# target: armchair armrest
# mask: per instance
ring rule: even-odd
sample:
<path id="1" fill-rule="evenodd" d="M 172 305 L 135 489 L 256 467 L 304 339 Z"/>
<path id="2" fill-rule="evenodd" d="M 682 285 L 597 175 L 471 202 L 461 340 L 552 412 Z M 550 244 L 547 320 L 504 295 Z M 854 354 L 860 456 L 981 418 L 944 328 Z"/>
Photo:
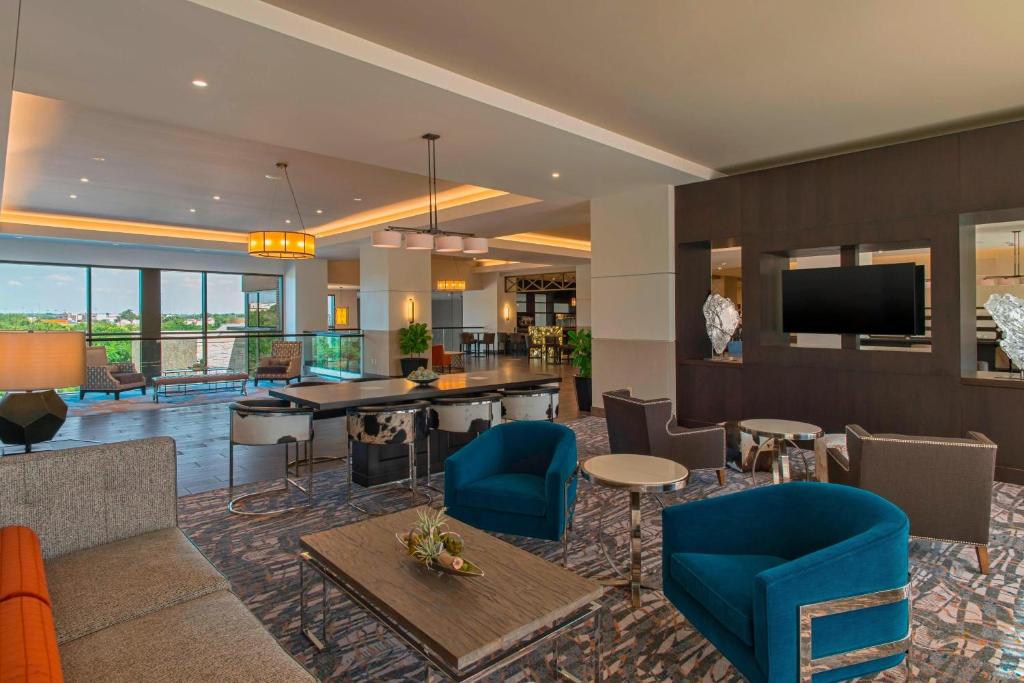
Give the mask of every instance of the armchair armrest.
<path id="1" fill-rule="evenodd" d="M 121 363 L 114 363 L 108 366 L 110 373 L 136 373 L 137 371 L 133 362 L 125 362 Z"/>
<path id="2" fill-rule="evenodd" d="M 683 428 L 675 425 L 675 416 L 671 415 L 665 426 L 666 440 L 669 457 L 691 469 L 720 469 L 726 467 L 726 431 L 724 426 L 714 425 L 696 428 Z"/>
<path id="3" fill-rule="evenodd" d="M 769 680 L 811 680 L 799 669 L 817 659 L 823 664 L 841 664 L 842 659 L 831 656 L 850 652 L 848 666 L 858 663 L 854 651 L 866 648 L 859 661 L 893 658 L 886 666 L 894 666 L 905 649 L 910 630 L 910 600 L 906 588 L 908 581 L 908 525 L 885 524 L 842 542 L 765 571 L 755 577 L 753 605 L 755 654 Z M 848 571 L 855 564 L 857 572 Z M 851 607 L 853 601 L 860 607 Z"/>
<path id="4" fill-rule="evenodd" d="M 504 452 L 504 442 L 500 429 L 488 429 L 445 460 L 445 499 L 448 504 L 458 503 L 458 490 L 476 481 L 503 471 Z"/>
<path id="5" fill-rule="evenodd" d="M 560 538 L 571 521 L 575 505 L 578 482 L 577 477 L 579 469 L 575 436 L 569 434 L 560 438 L 545 476 L 545 494 L 548 505 L 551 533 L 554 538 Z"/>

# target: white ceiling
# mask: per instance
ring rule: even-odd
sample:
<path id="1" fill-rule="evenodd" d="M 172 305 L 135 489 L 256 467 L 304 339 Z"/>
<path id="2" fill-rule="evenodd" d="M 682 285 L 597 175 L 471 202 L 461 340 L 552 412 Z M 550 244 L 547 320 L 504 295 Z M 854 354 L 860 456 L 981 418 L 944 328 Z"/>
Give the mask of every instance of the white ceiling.
<path id="1" fill-rule="evenodd" d="M 857 0 L 715 0 L 644 0 L 640 2 L 595 2 L 591 0 L 518 0 L 514 2 L 474 2 L 467 0 L 343 0 L 267 0 L 277 5 L 712 168 L 726 170 L 795 157 L 974 122 L 1024 118 L 1024 39 L 1024 4 L 1018 0 Z"/>

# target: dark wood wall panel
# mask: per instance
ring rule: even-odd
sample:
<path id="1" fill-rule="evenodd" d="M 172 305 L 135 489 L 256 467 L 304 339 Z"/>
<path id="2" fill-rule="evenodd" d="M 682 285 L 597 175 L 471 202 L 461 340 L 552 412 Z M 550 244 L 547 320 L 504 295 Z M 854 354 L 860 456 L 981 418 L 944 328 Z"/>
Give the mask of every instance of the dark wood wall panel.
<path id="1" fill-rule="evenodd" d="M 960 214 L 1007 211 L 1024 207 L 1024 121 L 682 186 L 676 190 L 676 229 L 681 258 L 677 286 L 678 411 L 681 417 L 708 421 L 763 416 L 810 420 L 833 432 L 857 422 L 870 431 L 958 436 L 971 429 L 986 433 L 999 444 L 999 479 L 1024 482 L 1024 434 L 1018 416 L 1024 414 L 1024 387 L 1011 388 L 961 380 L 964 337 L 961 328 L 962 295 L 960 283 Z M 931 250 L 931 288 L 934 344 L 931 353 L 791 348 L 777 330 L 778 270 L 787 259 L 770 256 L 802 249 L 896 243 L 927 245 Z M 734 366 L 700 361 L 708 355 L 699 309 L 711 278 L 696 267 L 694 244 L 738 236 L 743 249 L 744 315 L 744 362 Z"/>

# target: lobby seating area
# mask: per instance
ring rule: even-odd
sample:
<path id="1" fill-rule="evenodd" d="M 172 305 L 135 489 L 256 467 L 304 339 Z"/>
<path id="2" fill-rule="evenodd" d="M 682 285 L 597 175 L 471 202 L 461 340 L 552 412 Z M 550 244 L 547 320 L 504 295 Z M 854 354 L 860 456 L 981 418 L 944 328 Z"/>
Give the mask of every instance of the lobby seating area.
<path id="1" fill-rule="evenodd" d="M 321 0 L 0 0 L 0 683 L 557 683 L 1004 683 L 1024 681 L 1024 89 L 1024 2 L 731 2 L 328 2 Z"/>

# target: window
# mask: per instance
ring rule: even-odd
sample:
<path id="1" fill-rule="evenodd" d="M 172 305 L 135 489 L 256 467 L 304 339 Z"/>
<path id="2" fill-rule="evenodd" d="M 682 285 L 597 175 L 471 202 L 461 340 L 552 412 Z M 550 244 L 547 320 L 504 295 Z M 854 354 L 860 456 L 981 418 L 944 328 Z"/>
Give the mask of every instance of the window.
<path id="1" fill-rule="evenodd" d="M 203 331 L 203 301 L 202 272 L 164 271 L 161 274 L 161 332 L 187 332 L 198 333 Z"/>
<path id="2" fill-rule="evenodd" d="M 135 269 L 103 268 L 89 267 L 91 333 L 94 344 L 106 346 L 108 359 L 111 363 L 131 362 L 140 367 L 140 347 L 137 337 L 141 329 L 141 292 L 140 271 Z"/>
<path id="3" fill-rule="evenodd" d="M 206 284 L 206 318 L 207 330 L 205 359 L 207 367 L 216 369 L 225 368 L 235 371 L 247 370 L 246 339 L 237 335 L 246 328 L 246 296 L 243 290 L 243 276 L 239 274 L 207 273 L 205 278 Z"/>
<path id="4" fill-rule="evenodd" d="M 14 263 L 0 263 L 0 330 L 87 330 L 86 268 L 81 267 L 57 266 Z"/>

